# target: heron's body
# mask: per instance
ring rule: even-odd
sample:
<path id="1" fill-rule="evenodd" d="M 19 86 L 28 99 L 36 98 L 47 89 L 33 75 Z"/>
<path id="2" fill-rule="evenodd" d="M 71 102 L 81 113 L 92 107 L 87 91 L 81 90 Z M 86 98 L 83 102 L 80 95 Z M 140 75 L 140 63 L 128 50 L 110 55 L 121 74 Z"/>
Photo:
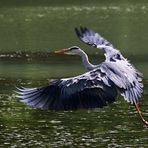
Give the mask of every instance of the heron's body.
<path id="1" fill-rule="evenodd" d="M 46 86 L 38 88 L 18 88 L 18 94 L 19 94 L 18 98 L 21 98 L 21 101 L 25 103 L 34 107 L 39 108 L 53 110 L 73 110 L 81 108 L 93 108 L 102 107 L 114 102 L 119 92 L 123 96 L 125 100 L 133 104 L 138 103 L 141 96 L 143 86 L 142 82 L 141 75 L 118 50 L 113 47 L 113 45 L 106 40 L 97 33 L 93 31 L 86 28 L 81 28 L 80 30 L 76 29 L 76 32 L 79 38 L 86 43 L 97 48 L 100 48 L 104 53 L 105 57 L 105 61 L 98 65 L 94 65 L 90 63 L 86 54 L 83 50 L 76 46 L 67 49 L 56 51 L 54 52 L 57 53 L 71 52 L 81 56 L 83 65 L 85 66 L 88 72 L 78 76 L 74 77 L 55 80 L 51 82 Z"/>

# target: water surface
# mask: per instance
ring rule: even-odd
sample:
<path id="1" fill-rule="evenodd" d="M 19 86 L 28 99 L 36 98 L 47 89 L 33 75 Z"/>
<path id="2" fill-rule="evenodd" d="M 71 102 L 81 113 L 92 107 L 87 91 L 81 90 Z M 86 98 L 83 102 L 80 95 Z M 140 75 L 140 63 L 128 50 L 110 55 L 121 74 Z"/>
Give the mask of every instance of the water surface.
<path id="1" fill-rule="evenodd" d="M 95 64 L 102 62 L 104 57 L 100 50 L 92 48 L 80 42 L 74 32 L 74 27 L 79 26 L 87 26 L 92 28 L 99 32 L 115 45 L 143 74 L 144 90 L 142 98 L 140 99 L 141 107 L 144 116 L 148 118 L 148 71 L 147 67 L 148 63 L 148 52 L 147 48 L 148 40 L 148 34 L 147 30 L 148 22 L 148 4 L 143 2 L 125 2 L 119 3 L 95 1 L 93 3 L 87 2 L 85 3 L 81 2 L 69 4 L 66 0 L 65 3 L 42 5 L 2 5 L 0 11 L 0 99 L 0 147 L 9 147 L 13 148 L 18 147 L 90 147 L 139 147 L 143 148 L 148 147 L 147 127 L 141 122 L 133 106 L 125 102 L 123 98 L 119 96 L 116 102 L 102 109 L 70 111 L 57 112 L 34 109 L 21 103 L 15 96 L 15 86 L 25 86 L 31 87 L 47 85 L 49 80 L 78 75 L 86 71 L 81 64 L 80 58 L 76 56 L 69 56 L 49 54 L 48 51 L 67 47 L 74 45 L 78 45 L 86 51 L 89 55 L 90 61 Z"/>

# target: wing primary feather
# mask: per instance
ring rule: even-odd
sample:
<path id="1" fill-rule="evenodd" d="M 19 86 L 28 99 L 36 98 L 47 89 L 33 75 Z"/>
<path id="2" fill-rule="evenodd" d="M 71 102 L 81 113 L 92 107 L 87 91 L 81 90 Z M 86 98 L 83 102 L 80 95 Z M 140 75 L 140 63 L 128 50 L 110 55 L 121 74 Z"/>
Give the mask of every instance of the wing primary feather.
<path id="1" fill-rule="evenodd" d="M 75 27 L 75 31 L 78 37 L 81 37 L 81 35 L 78 29 L 76 28 Z"/>

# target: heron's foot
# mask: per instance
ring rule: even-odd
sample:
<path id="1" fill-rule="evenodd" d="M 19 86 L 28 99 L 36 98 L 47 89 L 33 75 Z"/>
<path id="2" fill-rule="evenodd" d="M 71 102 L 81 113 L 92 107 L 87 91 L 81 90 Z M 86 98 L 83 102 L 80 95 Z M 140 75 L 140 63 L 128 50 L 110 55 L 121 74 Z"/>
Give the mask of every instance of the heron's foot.
<path id="1" fill-rule="evenodd" d="M 148 125 L 148 121 L 144 119 L 144 116 L 143 118 L 142 114 L 140 110 L 139 103 L 134 103 L 136 109 L 142 121 L 145 125 Z"/>

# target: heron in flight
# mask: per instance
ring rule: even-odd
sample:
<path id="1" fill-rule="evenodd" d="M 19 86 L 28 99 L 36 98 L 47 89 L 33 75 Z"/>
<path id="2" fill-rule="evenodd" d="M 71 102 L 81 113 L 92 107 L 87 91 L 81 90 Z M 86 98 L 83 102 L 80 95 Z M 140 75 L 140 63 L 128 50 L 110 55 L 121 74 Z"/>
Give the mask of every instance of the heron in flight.
<path id="1" fill-rule="evenodd" d="M 22 87 L 17 89 L 17 93 L 18 93 L 17 97 L 21 99 L 21 101 L 33 107 L 38 108 L 58 111 L 65 110 L 75 110 L 81 108 L 101 108 L 110 104 L 114 102 L 119 92 L 128 103 L 134 104 L 143 122 L 148 125 L 148 123 L 143 117 L 140 111 L 139 106 L 139 98 L 141 97 L 143 85 L 142 82 L 142 76 L 140 72 L 125 58 L 123 56 L 113 45 L 97 33 L 90 29 L 83 27 L 78 28 L 80 29 L 75 29 L 77 36 L 84 42 L 89 45 L 93 46 L 102 50 L 105 56 L 105 61 L 98 65 L 94 65 L 89 62 L 87 54 L 80 48 L 76 46 L 72 46 L 72 47 L 60 50 L 52 51 L 55 53 L 66 53 L 71 54 L 69 53 L 76 54 L 81 56 L 83 65 L 85 66 L 88 72 L 75 77 L 59 79 L 55 80 L 51 82 L 46 86 L 39 87 L 35 88 L 26 88 Z"/>

